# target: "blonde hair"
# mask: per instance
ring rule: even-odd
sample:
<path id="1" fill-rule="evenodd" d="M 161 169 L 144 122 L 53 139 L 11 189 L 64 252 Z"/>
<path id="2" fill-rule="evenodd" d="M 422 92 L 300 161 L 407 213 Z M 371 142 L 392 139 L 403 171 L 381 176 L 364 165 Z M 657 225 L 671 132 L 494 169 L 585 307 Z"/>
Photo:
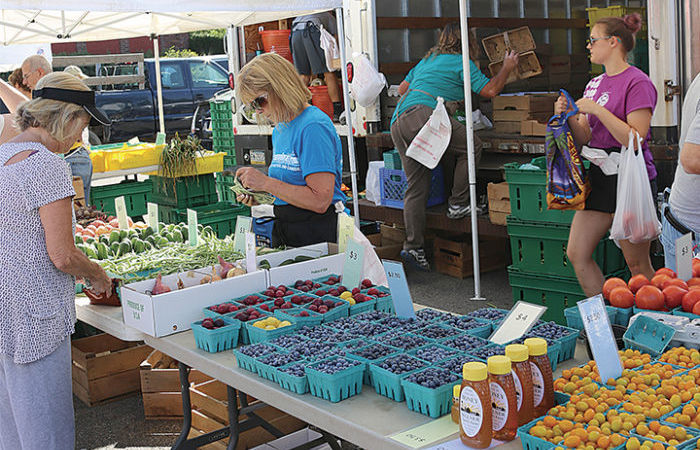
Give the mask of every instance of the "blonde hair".
<path id="1" fill-rule="evenodd" d="M 89 119 L 89 115 L 80 105 L 51 99 L 37 98 L 21 104 L 16 111 L 14 117 L 16 126 L 23 131 L 31 127 L 43 128 L 55 139 L 62 143 L 66 138 L 85 126 L 77 120 L 82 118 Z M 41 78 L 37 84 L 36 89 L 49 88 L 57 88 L 82 91 L 90 90 L 81 80 L 65 72 L 54 72 Z"/>
<path id="2" fill-rule="evenodd" d="M 308 88 L 304 85 L 294 67 L 288 60 L 274 53 L 266 53 L 256 57 L 242 68 L 236 83 L 236 93 L 239 99 L 246 105 L 265 92 L 271 109 L 271 115 L 275 123 L 288 122 L 295 118 L 309 103 L 311 99 L 311 94 Z"/>

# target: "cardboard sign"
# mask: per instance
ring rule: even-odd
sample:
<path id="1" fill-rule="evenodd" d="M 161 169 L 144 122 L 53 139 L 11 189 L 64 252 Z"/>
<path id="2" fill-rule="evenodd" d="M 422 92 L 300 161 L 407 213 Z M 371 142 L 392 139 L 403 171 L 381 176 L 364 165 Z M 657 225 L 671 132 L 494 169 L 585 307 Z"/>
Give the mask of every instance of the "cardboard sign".
<path id="1" fill-rule="evenodd" d="M 528 332 L 542 315 L 546 311 L 547 307 L 533 304 L 521 301 L 518 301 L 503 320 L 498 328 L 491 336 L 489 340 L 494 343 L 502 345 L 513 340 L 521 337 Z"/>
<path id="2" fill-rule="evenodd" d="M 257 266 L 256 255 L 256 238 L 255 233 L 251 232 L 246 232 L 244 236 L 245 243 L 245 247 L 246 263 L 247 273 L 251 273 L 258 270 Z"/>
<path id="3" fill-rule="evenodd" d="M 246 233 L 252 231 L 252 217 L 238 215 L 236 221 L 234 239 L 234 250 L 242 254 L 244 254 L 246 246 L 245 243 L 245 237 Z"/>
<path id="4" fill-rule="evenodd" d="M 190 246 L 194 247 L 198 245 L 198 220 L 196 211 L 188 208 L 187 211 L 189 240 Z"/>
<path id="5" fill-rule="evenodd" d="M 126 210 L 125 200 L 123 196 L 115 198 L 115 207 L 119 224 L 119 229 L 124 230 L 129 230 L 128 217 Z"/>
<path id="6" fill-rule="evenodd" d="M 420 448 L 451 436 L 459 431 L 459 426 L 453 422 L 449 414 L 438 419 L 432 420 L 425 424 L 396 434 L 391 436 L 392 439 L 410 448 Z M 460 441 L 459 443 L 462 449 L 466 448 Z"/>
<path id="7" fill-rule="evenodd" d="M 159 229 L 158 205 L 154 203 L 148 202 L 147 205 L 148 211 L 147 218 L 147 222 L 148 226 L 152 228 L 157 233 Z"/>
<path id="8" fill-rule="evenodd" d="M 578 302 L 577 304 L 584 326 L 589 344 L 596 362 L 602 382 L 606 383 L 609 378 L 617 379 L 622 373 L 623 369 L 619 356 L 616 342 L 602 296 L 600 294 Z"/>
<path id="9" fill-rule="evenodd" d="M 338 215 L 338 249 L 339 253 L 345 252 L 348 244 L 349 239 L 353 238 L 354 234 L 355 226 L 353 218 L 344 213 Z"/>
<path id="10" fill-rule="evenodd" d="M 687 233 L 677 239 L 675 243 L 676 255 L 676 269 L 678 278 L 686 281 L 692 278 L 692 269 L 693 247 L 692 233 Z"/>
<path id="11" fill-rule="evenodd" d="M 165 133 L 161 132 L 158 132 L 156 137 L 156 141 L 155 144 L 157 145 L 161 145 L 165 144 L 166 137 Z"/>
<path id="12" fill-rule="evenodd" d="M 351 290 L 356 287 L 358 287 L 362 279 L 362 272 L 364 265 L 365 248 L 360 243 L 353 239 L 350 239 L 347 243 L 347 248 L 345 252 L 345 260 L 343 268 L 342 277 L 343 285 Z"/>
<path id="13" fill-rule="evenodd" d="M 397 316 L 401 318 L 415 318 L 416 316 L 410 292 L 402 263 L 388 260 L 382 260 L 394 306 Z"/>

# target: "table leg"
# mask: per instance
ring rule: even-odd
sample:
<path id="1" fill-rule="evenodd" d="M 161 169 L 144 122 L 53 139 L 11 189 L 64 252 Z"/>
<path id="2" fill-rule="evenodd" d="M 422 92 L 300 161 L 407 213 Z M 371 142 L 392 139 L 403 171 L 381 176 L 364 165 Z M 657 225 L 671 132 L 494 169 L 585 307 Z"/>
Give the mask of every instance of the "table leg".
<path id="1" fill-rule="evenodd" d="M 237 445 L 239 437 L 239 409 L 237 406 L 237 391 L 232 387 L 227 385 L 228 410 L 229 426 L 229 439 L 228 450 L 234 450 Z"/>
<path id="2" fill-rule="evenodd" d="M 181 393 L 183 408 L 183 426 L 180 434 L 176 442 L 172 448 L 174 450 L 185 449 L 191 426 L 192 421 L 191 408 L 191 404 L 189 388 L 189 374 L 190 368 L 182 362 L 178 362 L 179 375 L 181 387 Z"/>

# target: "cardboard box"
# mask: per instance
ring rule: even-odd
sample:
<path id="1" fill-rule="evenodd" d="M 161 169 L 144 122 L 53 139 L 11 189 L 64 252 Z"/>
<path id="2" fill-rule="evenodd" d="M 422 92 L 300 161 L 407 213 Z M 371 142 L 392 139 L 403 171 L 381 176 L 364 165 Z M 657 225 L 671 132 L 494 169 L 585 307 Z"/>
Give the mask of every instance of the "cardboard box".
<path id="1" fill-rule="evenodd" d="M 173 291 L 154 296 L 149 293 L 155 283 L 152 279 L 124 285 L 121 289 L 121 297 L 125 324 L 152 336 L 159 337 L 190 329 L 191 323 L 201 319 L 203 308 L 233 298 L 264 290 L 267 286 L 267 271 L 260 271 L 215 282 L 199 285 L 202 275 L 194 271 L 186 273 L 166 275 L 161 280 Z M 177 290 L 177 283 L 180 278 L 186 286 L 183 290 Z M 145 355 L 139 362 L 143 361 Z"/>
<path id="2" fill-rule="evenodd" d="M 523 53 L 536 49 L 536 44 L 531 32 L 528 27 L 521 27 L 481 39 L 486 54 L 490 61 L 495 62 L 503 60 L 507 51 L 515 51 L 518 53 Z"/>
<path id="3" fill-rule="evenodd" d="M 493 131 L 499 133 L 520 133 L 521 126 L 519 121 L 515 121 L 495 120 L 493 123 Z M 495 113 L 493 117 L 496 117 Z"/>
<path id="4" fill-rule="evenodd" d="M 437 237 L 434 242 L 434 257 L 436 270 L 441 273 L 462 279 L 473 275 L 473 255 L 470 235 L 460 235 L 449 239 Z M 506 238 L 479 236 L 480 250 L 479 256 L 481 273 L 506 268 Z"/>
<path id="5" fill-rule="evenodd" d="M 84 189 L 84 185 L 81 177 L 72 177 L 72 183 L 74 190 L 76 194 L 74 198 L 74 201 L 84 201 L 85 199 Z"/>
<path id="6" fill-rule="evenodd" d="M 520 134 L 526 136 L 546 136 L 547 122 L 541 122 L 537 120 L 525 120 L 521 122 L 521 129 Z"/>
<path id="7" fill-rule="evenodd" d="M 89 406 L 100 404 L 138 392 L 139 388 L 139 364 L 151 353 L 152 349 L 141 342 L 124 342 L 106 333 L 79 339 L 71 341 L 72 367 L 72 377 L 73 393 L 82 401 Z"/>
<path id="8" fill-rule="evenodd" d="M 382 223 L 379 233 L 367 236 L 368 240 L 375 246 L 374 250 L 380 259 L 399 260 L 400 256 L 399 255 L 406 237 L 405 230 L 388 226 Z"/>
<path id="9" fill-rule="evenodd" d="M 326 255 L 320 258 L 279 267 L 273 267 L 268 272 L 267 285 L 292 284 L 299 279 L 313 279 L 335 274 L 341 274 L 345 257 L 344 253 L 338 255 L 338 247 L 336 243 L 322 243 L 304 247 L 299 249 L 313 249 L 315 256 Z"/>
<path id="10" fill-rule="evenodd" d="M 533 113 L 552 113 L 558 94 L 528 94 L 526 95 L 501 95 L 497 96 L 492 99 L 494 110 L 506 110 L 527 111 Z"/>
<path id="11" fill-rule="evenodd" d="M 508 182 L 503 182 L 501 183 L 489 183 L 487 187 L 488 200 L 489 216 L 490 221 L 494 224 L 501 225 L 506 225 L 506 217 L 511 214 L 511 209 Z"/>
<path id="12" fill-rule="evenodd" d="M 322 435 L 318 432 L 309 428 L 305 428 L 300 430 L 257 447 L 256 447 L 251 450 L 293 450 L 299 447 L 322 437 Z M 330 450 L 331 448 L 327 442 L 307 449 L 310 450 Z"/>

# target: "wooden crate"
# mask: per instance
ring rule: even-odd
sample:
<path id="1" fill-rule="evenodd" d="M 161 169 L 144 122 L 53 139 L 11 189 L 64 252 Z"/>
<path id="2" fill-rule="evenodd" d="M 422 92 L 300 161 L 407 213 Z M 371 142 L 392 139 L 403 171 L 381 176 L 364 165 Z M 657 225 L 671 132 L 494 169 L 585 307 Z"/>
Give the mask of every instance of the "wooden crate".
<path id="1" fill-rule="evenodd" d="M 526 136 L 546 136 L 547 122 L 544 122 L 536 120 L 525 120 L 521 122 L 521 129 L 520 134 Z"/>
<path id="2" fill-rule="evenodd" d="M 183 418 L 182 399 L 180 388 L 179 371 L 177 367 L 177 362 L 170 357 L 168 361 L 160 351 L 154 351 L 140 364 L 140 379 L 145 418 L 150 420 L 157 419 L 179 420 Z M 195 369 L 190 369 L 189 383 L 201 383 L 212 379 L 212 378 Z"/>
<path id="3" fill-rule="evenodd" d="M 139 364 L 151 353 L 152 349 L 141 342 L 124 342 L 106 333 L 99 335 L 73 340 L 71 344 L 72 358 L 72 382 L 74 394 L 88 406 L 92 406 L 123 397 L 138 392 L 140 386 L 139 375 Z"/>
<path id="4" fill-rule="evenodd" d="M 506 225 L 506 218 L 511 212 L 508 182 L 503 182 L 501 183 L 488 183 L 487 188 L 488 199 L 489 217 L 491 223 L 499 225 Z"/>
<path id="5" fill-rule="evenodd" d="M 192 404 L 192 429 L 191 436 L 195 436 L 217 430 L 228 425 L 227 394 L 227 389 L 225 384 L 217 380 L 211 380 L 206 382 L 192 385 L 190 389 Z M 256 414 L 286 434 L 299 430 L 307 426 L 304 422 L 270 406 L 255 410 Z M 248 449 L 270 441 L 276 438 L 258 426 L 241 434 L 236 449 Z M 228 442 L 227 439 L 201 448 L 223 449 Z M 248 395 L 249 404 L 254 404 L 257 400 Z M 242 415 L 241 420 L 246 418 Z"/>
<path id="6" fill-rule="evenodd" d="M 496 119 L 497 113 L 502 112 L 518 112 L 516 111 L 494 111 L 493 131 L 499 133 L 520 133 L 521 125 L 520 121 L 513 121 Z"/>
<path id="7" fill-rule="evenodd" d="M 438 272 L 458 278 L 464 278 L 473 275 L 471 236 L 467 235 L 463 235 L 456 237 L 449 238 L 436 237 L 434 244 L 434 254 L 435 266 Z M 506 238 L 480 236 L 480 272 L 482 273 L 506 267 Z"/>

